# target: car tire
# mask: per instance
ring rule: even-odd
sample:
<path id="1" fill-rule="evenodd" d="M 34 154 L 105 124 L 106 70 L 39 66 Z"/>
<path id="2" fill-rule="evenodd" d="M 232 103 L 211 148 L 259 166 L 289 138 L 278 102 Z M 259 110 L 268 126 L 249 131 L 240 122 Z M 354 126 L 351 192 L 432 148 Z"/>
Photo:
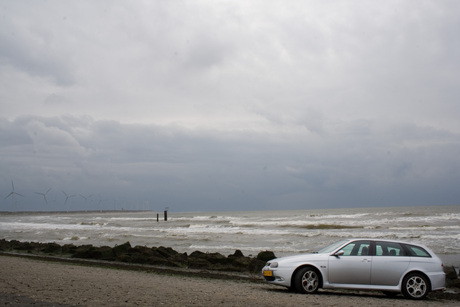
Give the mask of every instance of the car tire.
<path id="1" fill-rule="evenodd" d="M 405 297 L 409 299 L 418 300 L 425 298 L 429 292 L 429 283 L 426 277 L 419 273 L 410 273 L 404 278 L 402 286 L 402 292 Z"/>
<path id="2" fill-rule="evenodd" d="M 321 279 L 320 273 L 312 267 L 304 267 L 297 271 L 294 277 L 294 286 L 296 290 L 300 293 L 309 294 L 316 293 L 320 285 Z"/>

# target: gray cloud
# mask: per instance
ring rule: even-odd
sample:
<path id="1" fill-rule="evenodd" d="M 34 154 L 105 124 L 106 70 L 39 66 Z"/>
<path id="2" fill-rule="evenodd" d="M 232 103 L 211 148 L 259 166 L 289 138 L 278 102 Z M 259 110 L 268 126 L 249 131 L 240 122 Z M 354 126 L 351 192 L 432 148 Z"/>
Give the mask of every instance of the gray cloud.
<path id="1" fill-rule="evenodd" d="M 53 34 L 37 25 L 31 25 L 27 20 L 15 19 L 13 14 L 4 13 L 2 22 L 3 26 L 0 30 L 0 41 L 2 41 L 0 48 L 0 63 L 4 65 L 9 65 L 33 77 L 51 78 L 51 80 L 60 86 L 68 86 L 73 84 L 74 80 L 71 63 L 62 52 L 61 47 L 53 42 Z"/>
<path id="2" fill-rule="evenodd" d="M 416 2 L 387 1 L 383 4 L 335 1 L 249 2 L 176 2 L 128 3 L 119 1 L 39 2 L 5 2 L 0 7 L 0 169 L 1 195 L 9 194 L 12 181 L 27 196 L 16 204 L 25 209 L 35 208 L 37 200 L 31 191 L 44 191 L 51 187 L 56 207 L 63 202 L 63 190 L 72 194 L 94 195 L 92 206 L 100 199 L 107 208 L 147 205 L 157 208 L 167 204 L 180 210 L 209 210 L 436 204 L 456 204 L 460 196 L 455 185 L 459 178 L 460 108 L 458 103 L 460 59 L 457 55 L 460 5 L 457 1 L 426 1 Z M 82 199 L 72 199 L 74 209 L 86 206 Z M 12 208 L 12 201 L 2 200 L 2 208 Z"/>
<path id="3" fill-rule="evenodd" d="M 336 204 L 363 206 L 372 202 L 379 205 L 392 205 L 400 198 L 411 204 L 437 202 L 432 191 L 446 190 L 454 196 L 444 195 L 443 201 L 454 202 L 460 166 L 455 155 L 460 148 L 457 135 L 416 126 L 387 127 L 379 128 L 369 123 L 348 123 L 338 129 L 330 128 L 321 137 L 299 127 L 301 137 L 287 138 L 281 133 L 268 134 L 247 131 L 223 134 L 210 130 L 189 130 L 184 128 L 126 124 L 113 121 L 98 121 L 88 118 L 51 118 L 29 117 L 11 122 L 3 120 L 2 131 L 15 131 L 17 138 L 1 143 L 3 194 L 8 194 L 10 180 L 15 177 L 16 187 L 29 191 L 53 187 L 56 199 L 64 197 L 55 191 L 65 190 L 73 193 L 92 194 L 104 199 L 110 199 L 112 203 L 124 199 L 135 204 L 146 202 L 157 208 L 166 202 L 181 210 L 252 208 L 276 208 L 280 203 L 288 201 L 293 208 L 312 207 L 325 203 L 329 206 Z M 29 192 L 28 198 L 20 201 L 31 209 L 36 200 Z M 380 196 L 373 199 L 376 193 Z"/>

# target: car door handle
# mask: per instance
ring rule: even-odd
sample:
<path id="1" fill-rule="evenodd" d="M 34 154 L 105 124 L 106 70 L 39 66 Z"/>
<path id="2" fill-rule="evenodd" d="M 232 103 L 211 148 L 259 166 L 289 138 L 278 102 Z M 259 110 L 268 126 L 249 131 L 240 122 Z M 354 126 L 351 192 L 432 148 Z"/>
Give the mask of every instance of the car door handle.
<path id="1" fill-rule="evenodd" d="M 363 259 L 362 258 L 362 262 L 371 262 L 371 259 L 365 259 L 367 258 Z"/>

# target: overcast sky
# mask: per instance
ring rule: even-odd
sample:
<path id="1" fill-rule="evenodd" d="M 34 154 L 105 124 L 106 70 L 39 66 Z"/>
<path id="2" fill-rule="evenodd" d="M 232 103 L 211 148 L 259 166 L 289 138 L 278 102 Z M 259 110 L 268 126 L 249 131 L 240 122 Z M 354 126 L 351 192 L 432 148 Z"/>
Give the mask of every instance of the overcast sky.
<path id="1" fill-rule="evenodd" d="M 230 1 L 14 1 L 0 0 L 0 210 L 147 209 L 161 211 L 166 207 L 174 211 L 217 211 L 460 204 L 460 0 L 411 1 Z"/>

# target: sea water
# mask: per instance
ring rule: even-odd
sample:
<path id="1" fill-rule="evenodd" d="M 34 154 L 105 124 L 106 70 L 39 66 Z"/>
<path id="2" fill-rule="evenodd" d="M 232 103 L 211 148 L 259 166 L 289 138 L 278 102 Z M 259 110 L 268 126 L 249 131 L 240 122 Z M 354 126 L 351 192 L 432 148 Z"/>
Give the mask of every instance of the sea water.
<path id="1" fill-rule="evenodd" d="M 115 246 L 129 241 L 132 245 L 173 247 L 176 251 L 190 253 L 197 250 L 204 252 L 216 252 L 226 255 L 233 254 L 238 248 L 247 256 L 255 256 L 259 251 L 270 250 L 277 256 L 317 251 L 324 246 L 344 238 L 357 237 L 392 239 L 424 244 L 440 256 L 455 264 L 460 263 L 460 206 L 435 206 L 429 207 L 357 208 L 350 209 L 261 211 L 245 212 L 222 212 L 184 213 L 168 212 L 168 221 L 164 220 L 162 212 L 114 212 L 24 213 L 0 213 L 0 238 L 11 240 L 43 242 L 55 242 L 62 245 L 71 243 L 76 245 L 91 244 L 98 246 Z"/>

